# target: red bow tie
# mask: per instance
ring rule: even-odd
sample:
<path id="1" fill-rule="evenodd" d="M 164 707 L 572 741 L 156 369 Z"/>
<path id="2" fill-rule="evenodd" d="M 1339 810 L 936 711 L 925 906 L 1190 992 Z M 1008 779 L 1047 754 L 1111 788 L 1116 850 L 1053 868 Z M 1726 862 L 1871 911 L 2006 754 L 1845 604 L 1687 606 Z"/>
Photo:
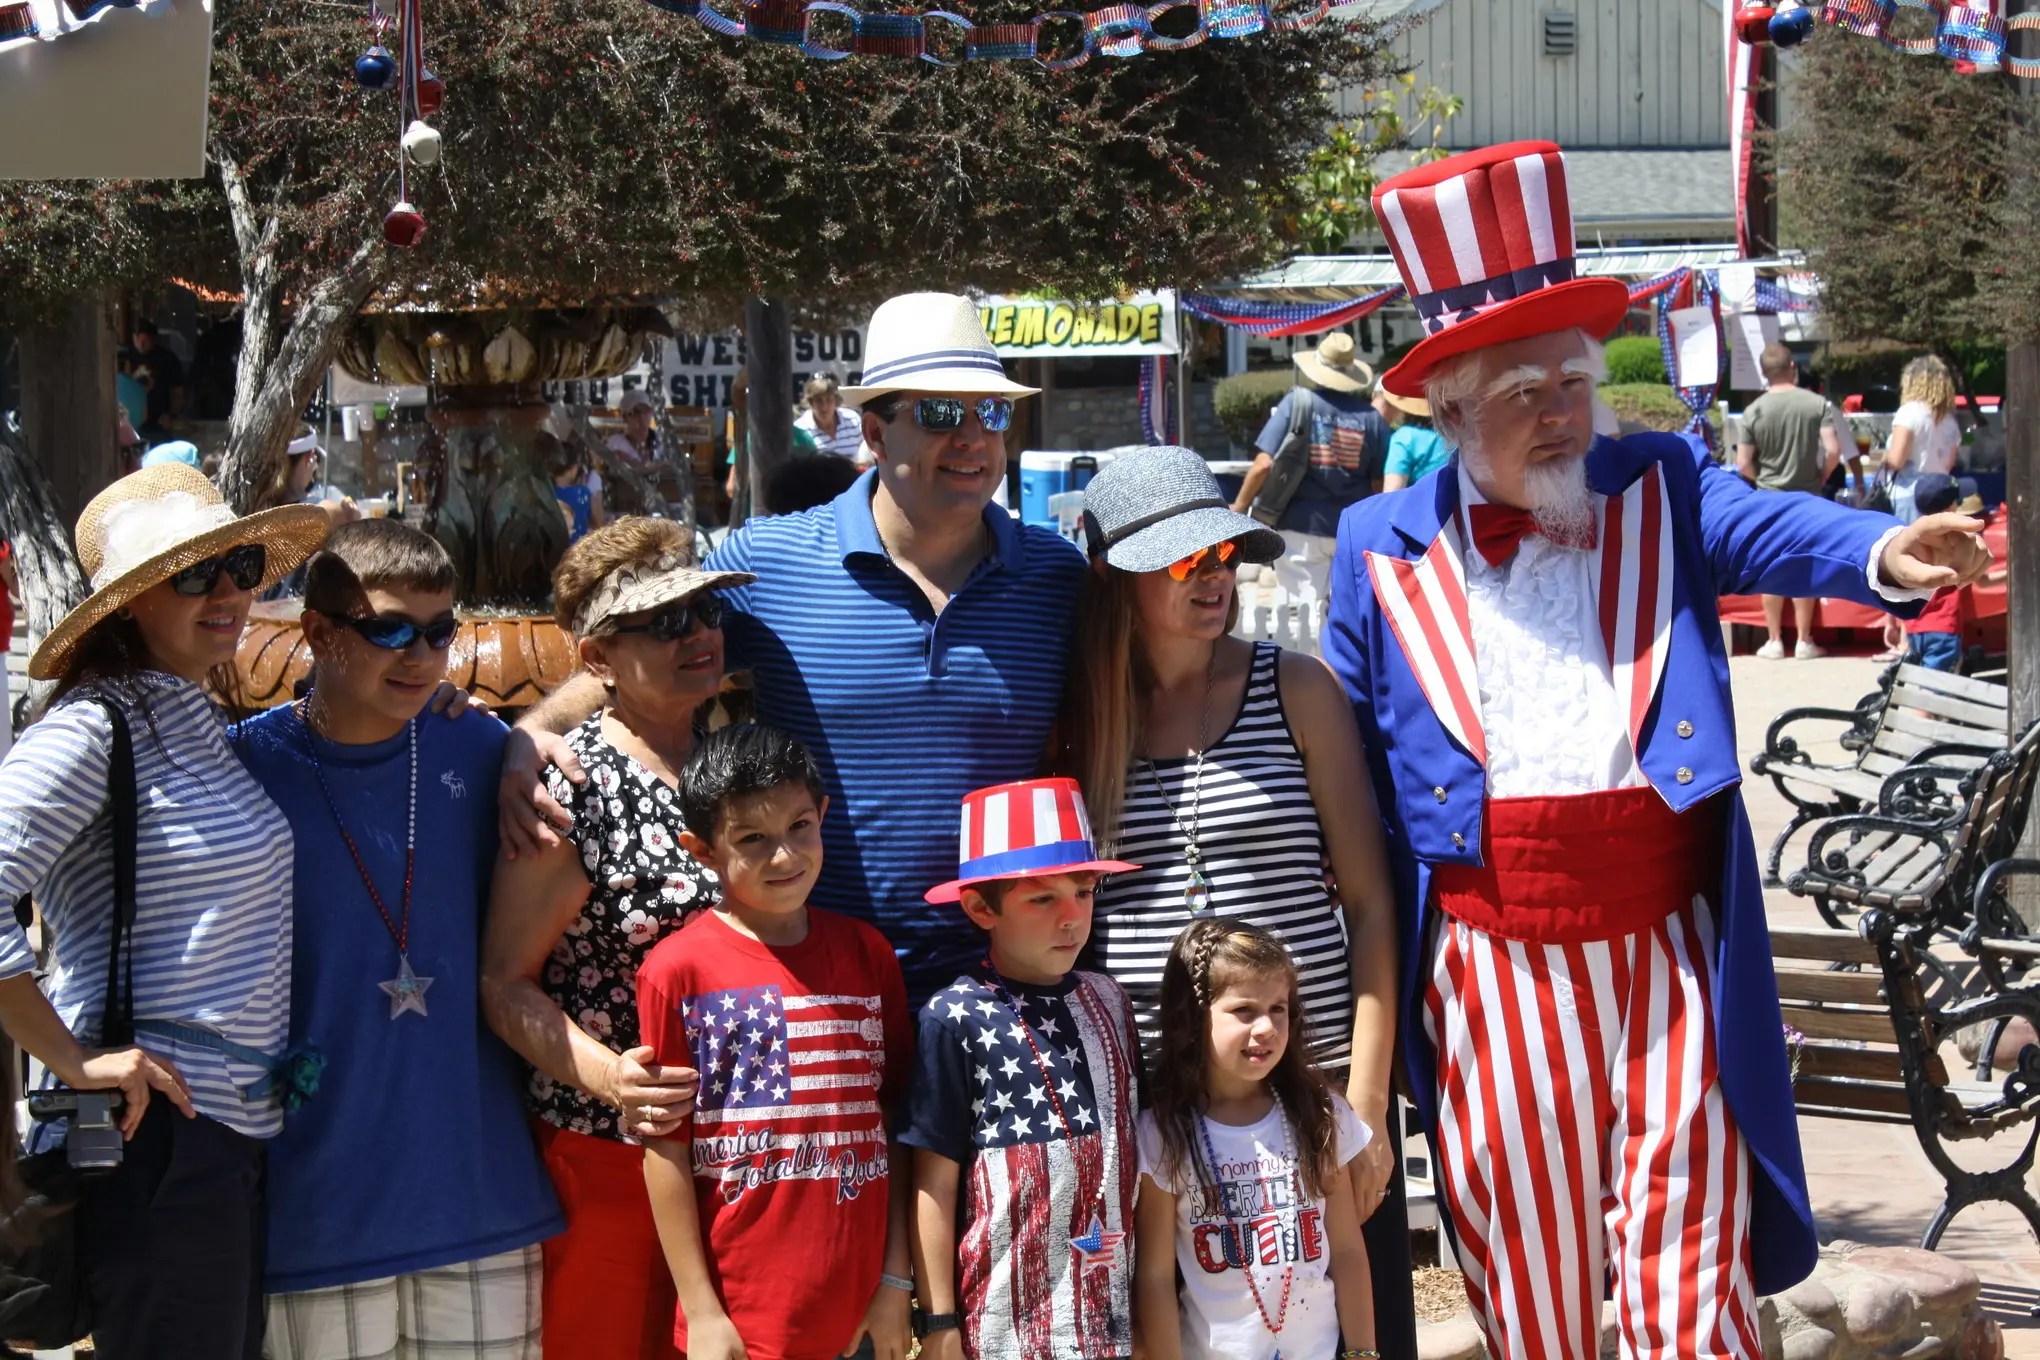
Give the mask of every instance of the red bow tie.
<path id="1" fill-rule="evenodd" d="M 1492 503 L 1481 503 L 1469 507 L 1471 524 L 1476 550 L 1493 566 L 1499 568 L 1508 562 L 1517 551 L 1524 536 L 1544 534 L 1531 511 Z M 1594 531 L 1590 523 L 1582 537 L 1555 541 L 1562 547 L 1591 550 L 1595 545 Z"/>

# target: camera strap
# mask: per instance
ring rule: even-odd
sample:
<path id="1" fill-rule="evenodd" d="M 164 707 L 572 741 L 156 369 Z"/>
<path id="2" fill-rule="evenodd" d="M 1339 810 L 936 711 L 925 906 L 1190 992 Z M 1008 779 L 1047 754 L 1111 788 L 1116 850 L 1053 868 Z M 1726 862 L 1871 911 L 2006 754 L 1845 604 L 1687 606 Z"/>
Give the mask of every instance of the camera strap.
<path id="1" fill-rule="evenodd" d="M 133 966 L 131 937 L 136 911 L 138 812 L 137 778 L 130 728 L 118 701 L 102 696 L 99 701 L 109 717 L 112 737 L 109 765 L 108 798 L 112 824 L 114 876 L 114 914 L 100 1043 L 104 1047 L 123 1047 L 133 1043 Z"/>

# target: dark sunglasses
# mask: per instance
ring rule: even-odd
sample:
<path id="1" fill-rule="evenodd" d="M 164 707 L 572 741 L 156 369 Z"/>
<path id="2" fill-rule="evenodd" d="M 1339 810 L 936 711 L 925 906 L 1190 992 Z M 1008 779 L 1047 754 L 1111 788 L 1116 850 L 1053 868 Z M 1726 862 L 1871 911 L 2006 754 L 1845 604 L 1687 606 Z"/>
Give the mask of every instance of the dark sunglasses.
<path id="1" fill-rule="evenodd" d="M 394 651 L 404 650 L 421 637 L 433 650 L 445 650 L 450 646 L 459 629 L 459 621 L 454 618 L 437 619 L 427 625 L 402 617 L 379 617 L 361 618 L 329 613 L 327 617 L 336 623 L 351 629 L 377 648 Z"/>
<path id="2" fill-rule="evenodd" d="M 915 423 L 923 429 L 933 432 L 950 432 L 962 428 L 967 412 L 974 410 L 983 428 L 988 432 L 1002 432 L 1010 427 L 1014 404 L 1007 398 L 994 396 L 980 399 L 973 405 L 968 405 L 961 399 L 953 397 L 923 397 L 914 402 L 913 413 Z"/>
<path id="3" fill-rule="evenodd" d="M 1208 557 L 1215 557 L 1215 563 L 1222 568 L 1237 569 L 1240 549 L 1237 540 L 1227 540 L 1211 547 L 1201 548 L 1169 565 L 1166 569 L 1171 577 L 1178 582 L 1187 581 L 1205 562 Z"/>
<path id="4" fill-rule="evenodd" d="M 261 582 L 266 572 L 266 548 L 260 544 L 243 544 L 221 554 L 201 560 L 175 573 L 169 580 L 177 594 L 192 597 L 202 597 L 212 593 L 223 570 L 240 590 L 253 591 Z"/>
<path id="5" fill-rule="evenodd" d="M 660 642 L 669 642 L 689 637 L 698 626 L 719 630 L 723 621 L 724 609 L 721 601 L 713 595 L 704 594 L 682 603 L 669 606 L 646 621 L 615 627 L 614 634 L 647 634 Z"/>

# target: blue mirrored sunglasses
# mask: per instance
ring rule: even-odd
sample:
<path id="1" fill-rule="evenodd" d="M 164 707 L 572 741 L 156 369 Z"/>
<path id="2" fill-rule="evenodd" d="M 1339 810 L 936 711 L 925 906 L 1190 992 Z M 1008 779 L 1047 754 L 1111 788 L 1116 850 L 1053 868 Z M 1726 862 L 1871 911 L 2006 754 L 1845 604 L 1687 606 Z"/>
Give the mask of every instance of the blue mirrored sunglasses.
<path id="1" fill-rule="evenodd" d="M 455 618 L 443 618 L 424 624 L 400 616 L 361 618 L 329 613 L 327 618 L 354 631 L 375 647 L 392 651 L 403 650 L 422 637 L 428 646 L 435 650 L 447 650 L 457 633 L 460 622 Z"/>
<path id="2" fill-rule="evenodd" d="M 915 402 L 913 411 L 915 423 L 925 430 L 933 432 L 952 432 L 962 427 L 967 412 L 974 410 L 983 428 L 990 433 L 1004 432 L 1010 427 L 1014 406 L 1010 399 L 996 396 L 981 398 L 972 406 L 960 398 L 932 396 L 920 398 Z"/>

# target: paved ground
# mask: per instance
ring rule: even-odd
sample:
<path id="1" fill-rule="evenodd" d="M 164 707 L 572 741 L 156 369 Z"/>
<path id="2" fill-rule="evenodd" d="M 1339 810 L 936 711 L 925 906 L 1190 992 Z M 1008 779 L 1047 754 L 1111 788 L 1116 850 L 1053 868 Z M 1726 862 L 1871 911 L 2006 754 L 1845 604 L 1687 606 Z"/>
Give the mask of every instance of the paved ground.
<path id="1" fill-rule="evenodd" d="M 1880 1245 L 1914 1245 L 1941 1200 L 1941 1185 L 1909 1127 L 1803 1118 L 1801 1128 L 1812 1197 L 1823 1241 L 1845 1239 Z M 2031 1314 L 2040 1304 L 2040 1244 L 2020 1216 L 2004 1206 L 1980 1206 L 1961 1215 L 1944 1235 L 1939 1250 L 1972 1266 L 1986 1282 L 1986 1298 L 2006 1328 L 2007 1355 L 2040 1359 L 2040 1319 Z M 1880 666 L 1858 657 L 1766 662 L 1745 656 L 1731 660 L 1743 768 L 1762 745 L 1771 717 L 1788 708 L 1806 705 L 1848 706 L 1874 687 Z M 1747 779 L 1745 797 L 1761 850 L 1788 820 L 1789 810 L 1769 780 Z M 1820 924 L 1809 905 L 1780 889 L 1767 894 L 1772 922 Z"/>

